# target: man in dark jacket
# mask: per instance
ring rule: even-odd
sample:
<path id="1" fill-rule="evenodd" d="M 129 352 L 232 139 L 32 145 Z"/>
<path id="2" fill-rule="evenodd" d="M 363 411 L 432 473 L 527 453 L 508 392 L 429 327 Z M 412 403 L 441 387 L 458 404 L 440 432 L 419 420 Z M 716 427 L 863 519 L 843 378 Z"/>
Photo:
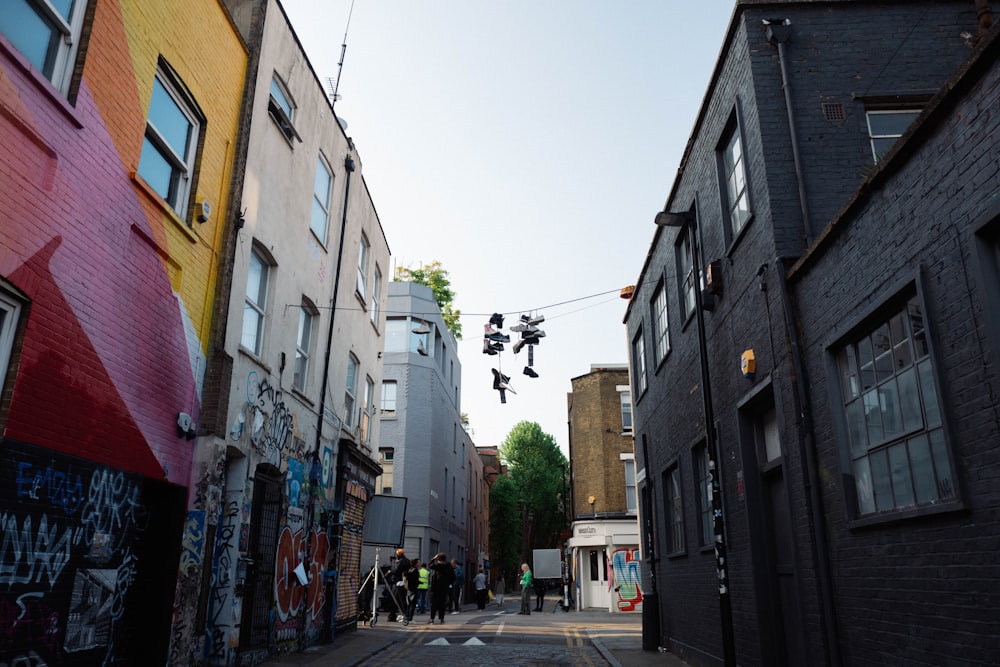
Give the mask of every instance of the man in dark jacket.
<path id="1" fill-rule="evenodd" d="M 455 579 L 454 570 L 443 552 L 436 555 L 428 566 L 431 572 L 430 581 L 431 606 L 429 623 L 433 624 L 436 614 L 442 625 L 444 621 L 444 615 L 449 599 L 451 587 Z"/>

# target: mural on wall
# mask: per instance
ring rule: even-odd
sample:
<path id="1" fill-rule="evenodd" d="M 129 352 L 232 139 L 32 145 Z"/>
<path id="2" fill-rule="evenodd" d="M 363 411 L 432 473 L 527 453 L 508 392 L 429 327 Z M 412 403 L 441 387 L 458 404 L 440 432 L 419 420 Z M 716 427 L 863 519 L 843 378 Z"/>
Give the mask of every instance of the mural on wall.
<path id="1" fill-rule="evenodd" d="M 642 595 L 641 590 L 640 555 L 638 548 L 623 548 L 612 552 L 612 567 L 616 584 L 615 588 L 617 595 L 616 605 L 620 612 L 633 612 L 641 610 Z"/>
<path id="2" fill-rule="evenodd" d="M 307 456 L 304 439 L 292 437 L 296 429 L 295 415 L 284 401 L 284 395 L 279 386 L 272 384 L 271 378 L 263 377 L 256 371 L 249 371 L 245 387 L 246 401 L 230 426 L 229 439 L 237 443 L 246 435 L 252 448 L 268 462 L 277 467 L 281 464 L 282 457 L 304 460 Z"/>
<path id="3" fill-rule="evenodd" d="M 97 664 L 127 661 L 144 631 L 126 619 L 126 611 L 158 602 L 144 587 L 166 563 L 153 561 L 142 537 L 157 528 L 166 529 L 150 512 L 151 502 L 141 476 L 25 444 L 6 442 L 0 461 L 0 487 L 7 496 L 7 507 L 0 514 L 0 664 L 49 665 Z"/>

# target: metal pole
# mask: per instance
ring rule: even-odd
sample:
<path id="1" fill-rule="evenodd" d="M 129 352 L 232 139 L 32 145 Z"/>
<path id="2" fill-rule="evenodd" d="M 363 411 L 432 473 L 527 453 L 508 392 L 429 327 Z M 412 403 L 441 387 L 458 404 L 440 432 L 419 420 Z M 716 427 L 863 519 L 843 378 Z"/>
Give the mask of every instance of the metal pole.
<path id="1" fill-rule="evenodd" d="M 707 449 L 709 455 L 708 470 L 711 481 L 714 537 L 718 579 L 724 666 L 735 667 L 736 663 L 732 613 L 729 589 L 722 490 L 720 477 L 721 465 L 712 406 L 701 283 L 701 263 L 699 259 L 701 244 L 696 242 L 696 223 L 693 215 L 686 226 L 691 236 L 693 271 L 695 278 L 695 302 L 702 382 L 702 391 Z"/>

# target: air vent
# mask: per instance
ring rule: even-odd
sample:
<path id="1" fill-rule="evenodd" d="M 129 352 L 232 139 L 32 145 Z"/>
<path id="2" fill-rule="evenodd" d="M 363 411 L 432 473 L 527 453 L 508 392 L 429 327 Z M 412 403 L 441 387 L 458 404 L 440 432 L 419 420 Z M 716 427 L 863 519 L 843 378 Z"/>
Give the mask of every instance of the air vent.
<path id="1" fill-rule="evenodd" d="M 822 103 L 822 110 L 824 119 L 828 121 L 842 121 L 846 119 L 843 104 L 839 103 Z"/>

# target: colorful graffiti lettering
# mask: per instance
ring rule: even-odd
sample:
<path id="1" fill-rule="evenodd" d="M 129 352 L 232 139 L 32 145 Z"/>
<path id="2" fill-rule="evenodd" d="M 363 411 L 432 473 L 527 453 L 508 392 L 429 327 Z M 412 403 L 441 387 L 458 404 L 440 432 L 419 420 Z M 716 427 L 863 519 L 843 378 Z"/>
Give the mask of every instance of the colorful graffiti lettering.
<path id="1" fill-rule="evenodd" d="M 83 502 L 83 483 L 80 475 L 55 469 L 51 464 L 44 469 L 33 467 L 30 462 L 20 461 L 17 466 L 16 488 L 18 497 L 33 500 L 46 500 L 50 505 L 73 515 Z"/>
<path id="2" fill-rule="evenodd" d="M 200 567 L 203 559 L 205 531 L 205 512 L 200 510 L 193 510 L 188 512 L 188 516 L 184 526 L 182 538 L 182 547 L 179 571 L 182 576 L 189 576 Z"/>
<path id="3" fill-rule="evenodd" d="M 639 549 L 619 549 L 612 554 L 612 565 L 614 573 L 618 598 L 617 603 L 619 611 L 626 612 L 635 612 L 642 601 L 640 563 L 639 563 Z"/>
<path id="4" fill-rule="evenodd" d="M 300 562 L 304 561 L 304 554 L 301 531 L 294 532 L 286 525 L 280 533 L 275 568 L 275 597 L 278 616 L 281 621 L 286 621 L 289 617 L 296 616 L 301 605 L 304 590 L 297 580 L 294 570 Z"/>

